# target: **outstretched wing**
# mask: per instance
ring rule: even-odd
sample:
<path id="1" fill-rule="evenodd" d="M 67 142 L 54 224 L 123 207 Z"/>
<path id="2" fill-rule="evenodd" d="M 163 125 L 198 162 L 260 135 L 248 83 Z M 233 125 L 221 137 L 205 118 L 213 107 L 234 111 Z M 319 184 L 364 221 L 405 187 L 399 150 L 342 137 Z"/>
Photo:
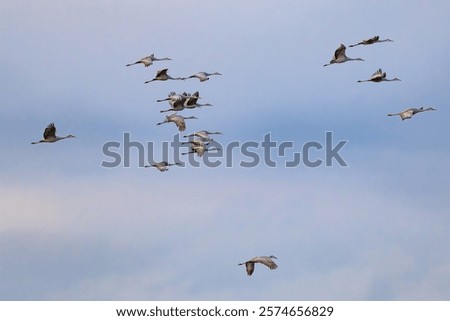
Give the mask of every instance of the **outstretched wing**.
<path id="1" fill-rule="evenodd" d="M 153 61 L 152 56 L 148 56 L 143 58 L 142 57 L 141 62 L 145 65 L 143 66 L 147 67 L 153 64 Z"/>
<path id="2" fill-rule="evenodd" d="M 44 139 L 46 139 L 50 137 L 55 137 L 56 133 L 56 128 L 53 122 L 46 127 L 46 128 L 43 135 Z"/>
<path id="3" fill-rule="evenodd" d="M 384 78 L 385 76 L 385 72 L 384 75 L 381 68 L 379 69 L 371 76 L 371 80 L 374 81 L 380 80 Z"/>
<path id="4" fill-rule="evenodd" d="M 261 263 L 265 265 L 271 269 L 272 270 L 277 268 L 278 267 L 277 264 L 270 259 L 266 259 L 268 260 L 263 260 L 259 263 Z"/>
<path id="5" fill-rule="evenodd" d="M 412 109 L 408 109 L 404 111 L 400 113 L 400 115 L 402 119 L 407 119 L 411 118 L 414 114 L 414 110 Z"/>
<path id="6" fill-rule="evenodd" d="M 178 118 L 175 120 L 174 121 L 180 132 L 181 131 L 185 131 L 186 127 L 186 126 L 185 122 L 183 118 Z"/>
<path id="7" fill-rule="evenodd" d="M 260 263 L 265 265 L 271 269 L 275 269 L 278 267 L 274 261 L 269 257 L 265 256 L 258 256 L 249 261 L 256 263 Z"/>
<path id="8" fill-rule="evenodd" d="M 344 55 L 345 57 L 345 53 L 346 47 L 342 44 L 341 43 L 340 47 L 335 50 L 334 56 L 334 60 L 337 60 L 339 56 L 340 56 Z"/>
<path id="9" fill-rule="evenodd" d="M 168 68 L 164 69 L 157 71 L 156 77 L 160 77 L 164 75 L 167 75 Z"/>
<path id="10" fill-rule="evenodd" d="M 247 262 L 245 263 L 246 267 L 247 275 L 250 276 L 253 274 L 254 270 L 254 263 L 252 262 Z"/>

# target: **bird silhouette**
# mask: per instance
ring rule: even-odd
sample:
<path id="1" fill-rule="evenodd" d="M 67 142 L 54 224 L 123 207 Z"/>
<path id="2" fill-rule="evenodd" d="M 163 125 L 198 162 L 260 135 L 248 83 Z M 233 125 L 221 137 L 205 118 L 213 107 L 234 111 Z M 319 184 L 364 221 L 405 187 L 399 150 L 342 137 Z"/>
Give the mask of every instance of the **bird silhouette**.
<path id="1" fill-rule="evenodd" d="M 332 64 L 339 63 L 343 63 L 347 61 L 365 61 L 361 58 L 350 58 L 346 56 L 346 48 L 342 43 L 335 51 L 334 55 L 330 63 L 323 65 L 324 67 Z"/>
<path id="2" fill-rule="evenodd" d="M 133 63 L 128 64 L 125 66 L 131 66 L 133 65 L 142 63 L 145 67 L 148 67 L 153 64 L 154 61 L 170 60 L 172 59 L 167 57 L 163 58 L 156 58 L 153 53 L 152 55 L 143 58 Z"/>
<path id="3" fill-rule="evenodd" d="M 271 269 L 272 270 L 278 268 L 277 264 L 271 259 L 278 259 L 274 256 L 272 255 L 270 256 L 260 256 L 254 257 L 254 258 L 243 263 L 239 263 L 238 265 L 243 265 L 245 264 L 248 277 L 252 275 L 254 271 L 254 267 L 255 263 L 260 263 L 265 265 Z"/>
<path id="4" fill-rule="evenodd" d="M 350 47 L 354 47 L 360 45 L 368 45 L 373 44 L 379 42 L 393 42 L 393 40 L 387 39 L 381 40 L 380 41 L 379 36 L 375 36 L 369 39 L 363 40 L 361 42 L 354 44 L 348 46 Z"/>
<path id="5" fill-rule="evenodd" d="M 33 142 L 30 144 L 47 143 L 52 143 L 68 138 L 74 138 L 76 137 L 72 135 L 68 135 L 63 137 L 56 136 L 56 128 L 54 124 L 55 123 L 51 123 L 45 128 L 43 136 L 45 138 L 44 139 L 39 141 Z"/>
<path id="6" fill-rule="evenodd" d="M 391 81 L 401 81 L 401 80 L 397 78 L 389 79 L 386 78 L 386 72 L 383 72 L 381 68 L 376 71 L 376 72 L 372 74 L 371 78 L 366 80 L 359 80 L 356 82 L 374 82 Z"/>
<path id="7" fill-rule="evenodd" d="M 409 108 L 402 111 L 398 113 L 391 113 L 386 115 L 389 116 L 395 116 L 399 115 L 403 122 L 403 120 L 412 118 L 412 116 L 418 113 L 424 112 L 427 111 L 433 111 L 437 110 L 431 107 L 424 109 L 424 107 L 419 107 L 421 108 Z"/>

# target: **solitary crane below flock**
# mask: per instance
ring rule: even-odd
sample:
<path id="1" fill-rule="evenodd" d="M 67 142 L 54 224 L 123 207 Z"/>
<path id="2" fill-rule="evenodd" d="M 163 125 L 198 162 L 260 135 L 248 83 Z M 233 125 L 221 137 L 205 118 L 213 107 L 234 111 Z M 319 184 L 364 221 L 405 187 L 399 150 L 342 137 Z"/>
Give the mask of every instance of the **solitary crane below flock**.
<path id="1" fill-rule="evenodd" d="M 277 264 L 272 260 L 274 259 L 278 259 L 274 256 L 273 255 L 269 256 L 258 256 L 246 262 L 238 264 L 239 265 L 243 265 L 245 264 L 248 277 L 252 275 L 254 271 L 254 267 L 255 263 L 260 263 L 265 265 L 271 269 L 272 270 L 278 268 Z"/>

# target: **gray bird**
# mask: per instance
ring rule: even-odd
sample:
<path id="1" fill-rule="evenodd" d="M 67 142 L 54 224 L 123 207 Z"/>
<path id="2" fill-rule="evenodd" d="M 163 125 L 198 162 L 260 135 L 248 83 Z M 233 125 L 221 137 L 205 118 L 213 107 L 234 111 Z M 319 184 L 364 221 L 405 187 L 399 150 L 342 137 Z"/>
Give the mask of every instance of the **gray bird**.
<path id="1" fill-rule="evenodd" d="M 386 72 L 383 72 L 381 68 L 376 71 L 376 72 L 372 74 L 371 78 L 366 80 L 359 80 L 356 82 L 374 82 L 391 81 L 401 81 L 401 80 L 397 78 L 389 79 L 386 78 Z"/>
<path id="2" fill-rule="evenodd" d="M 125 66 L 131 66 L 133 65 L 142 63 L 145 67 L 148 67 L 153 64 L 154 61 L 170 60 L 172 59 L 167 57 L 163 58 L 156 58 L 153 53 L 152 55 L 143 58 L 133 63 L 128 64 Z"/>
<path id="3" fill-rule="evenodd" d="M 433 111 L 437 110 L 431 107 L 424 109 L 424 107 L 419 107 L 421 108 L 411 108 L 405 109 L 405 110 L 398 113 L 391 114 L 387 114 L 387 116 L 395 116 L 399 115 L 403 122 L 403 120 L 412 118 L 412 116 L 418 113 L 428 111 Z"/>
<path id="4" fill-rule="evenodd" d="M 203 72 L 199 72 L 195 74 L 188 77 L 182 78 L 184 79 L 197 78 L 202 82 L 209 80 L 209 76 L 216 75 L 222 75 L 221 73 L 217 72 L 211 73 Z"/>
<path id="5" fill-rule="evenodd" d="M 172 122 L 176 125 L 179 130 L 180 131 L 184 131 L 186 128 L 185 120 L 188 119 L 197 119 L 196 117 L 192 116 L 188 117 L 184 117 L 175 113 L 172 114 L 165 117 L 167 118 L 162 122 L 156 124 L 158 125 L 162 125 L 161 124 Z"/>
<path id="6" fill-rule="evenodd" d="M 368 45 L 373 44 L 379 42 L 393 42 L 393 40 L 387 39 L 381 40 L 380 41 L 379 36 L 375 36 L 369 39 L 363 40 L 357 44 L 349 45 L 349 47 L 354 47 L 360 45 Z"/>
<path id="7" fill-rule="evenodd" d="M 183 136 L 184 137 L 186 138 L 191 137 L 198 137 L 202 139 L 204 141 L 209 141 L 214 140 L 208 135 L 219 134 L 223 134 L 220 132 L 210 132 L 206 130 L 202 130 L 195 133 Z"/>
<path id="8" fill-rule="evenodd" d="M 174 80 L 184 80 L 184 78 L 180 77 L 174 78 L 167 74 L 168 68 L 164 68 L 166 69 L 158 70 L 156 74 L 156 76 L 152 79 L 144 82 L 147 83 L 155 81 L 159 81 Z"/>
<path id="9" fill-rule="evenodd" d="M 56 136 L 56 128 L 53 122 L 46 127 L 46 128 L 43 135 L 44 139 L 39 141 L 33 142 L 30 144 L 47 143 L 52 143 L 68 138 L 75 138 L 75 136 L 71 135 L 63 136 L 65 137 L 60 137 Z"/>
<path id="10" fill-rule="evenodd" d="M 174 163 L 172 164 L 165 161 L 163 161 L 150 165 L 146 165 L 144 166 L 145 168 L 154 167 L 160 171 L 162 172 L 167 171 L 169 170 L 168 166 L 173 166 L 175 165 L 180 166 L 183 164 L 179 163 Z"/>
<path id="11" fill-rule="evenodd" d="M 258 256 L 246 262 L 238 264 L 239 265 L 243 265 L 245 264 L 248 277 L 249 276 L 251 276 L 254 271 L 254 267 L 255 263 L 260 263 L 265 265 L 271 269 L 272 270 L 278 268 L 277 264 L 271 259 L 278 259 L 274 256 L 272 255 L 270 256 Z"/>
<path id="12" fill-rule="evenodd" d="M 342 43 L 335 51 L 334 55 L 330 63 L 323 65 L 324 67 L 335 63 L 343 63 L 347 61 L 365 61 L 361 58 L 350 58 L 345 55 L 346 48 Z"/>

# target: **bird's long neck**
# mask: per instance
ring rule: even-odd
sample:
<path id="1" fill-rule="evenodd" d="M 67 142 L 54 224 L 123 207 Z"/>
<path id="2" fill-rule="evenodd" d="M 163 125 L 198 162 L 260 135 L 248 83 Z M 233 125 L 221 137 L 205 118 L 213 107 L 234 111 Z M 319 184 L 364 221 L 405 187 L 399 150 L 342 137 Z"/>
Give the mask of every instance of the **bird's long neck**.
<path id="1" fill-rule="evenodd" d="M 56 136 L 55 139 L 55 141 L 63 140 L 64 139 L 71 138 L 74 136 L 70 135 L 65 136 L 61 137 Z"/>
<path id="2" fill-rule="evenodd" d="M 194 105 L 198 107 L 209 106 L 213 106 L 211 104 L 207 103 L 203 104 L 199 103 L 197 103 Z"/>

